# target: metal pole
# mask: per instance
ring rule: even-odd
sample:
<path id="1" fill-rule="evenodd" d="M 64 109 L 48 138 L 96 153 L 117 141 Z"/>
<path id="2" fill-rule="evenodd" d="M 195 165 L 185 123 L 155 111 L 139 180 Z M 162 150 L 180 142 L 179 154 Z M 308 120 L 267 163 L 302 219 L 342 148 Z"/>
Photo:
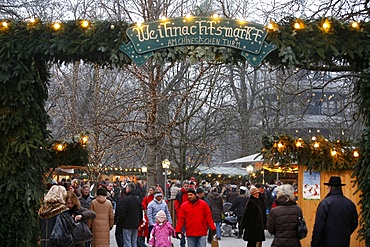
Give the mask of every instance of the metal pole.
<path id="1" fill-rule="evenodd" d="M 165 196 L 164 194 L 166 200 L 167 198 L 167 170 L 165 167 L 164 171 L 165 169 L 165 177 L 164 190 Z"/>

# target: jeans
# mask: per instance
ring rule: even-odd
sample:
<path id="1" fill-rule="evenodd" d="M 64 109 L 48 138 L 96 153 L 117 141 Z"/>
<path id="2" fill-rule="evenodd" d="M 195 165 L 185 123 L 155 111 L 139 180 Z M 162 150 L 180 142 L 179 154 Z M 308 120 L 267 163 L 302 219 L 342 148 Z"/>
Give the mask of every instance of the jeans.
<path id="1" fill-rule="evenodd" d="M 148 230 L 147 243 L 149 242 L 151 232 L 153 228 L 153 224 L 152 226 L 148 226 Z"/>
<path id="2" fill-rule="evenodd" d="M 206 236 L 201 236 L 199 237 L 187 237 L 188 247 L 206 247 Z"/>
<path id="3" fill-rule="evenodd" d="M 237 217 L 238 227 L 238 237 L 240 237 L 240 239 L 243 235 L 243 228 L 241 227 L 241 223 L 243 216 L 239 217 Z"/>
<path id="4" fill-rule="evenodd" d="M 145 240 L 146 237 L 142 236 L 138 236 L 137 242 L 137 246 L 140 247 L 146 247 Z"/>
<path id="5" fill-rule="evenodd" d="M 217 235 L 218 239 L 221 239 L 221 222 L 215 222 L 216 230 Z"/>
<path id="6" fill-rule="evenodd" d="M 186 243 L 185 236 L 183 233 L 182 236 L 180 240 L 180 247 L 185 247 Z M 185 230 L 185 226 L 183 226 L 182 231 L 184 234 Z"/>
<path id="7" fill-rule="evenodd" d="M 138 233 L 138 229 L 127 229 L 123 228 L 124 247 L 137 247 L 137 241 Z"/>

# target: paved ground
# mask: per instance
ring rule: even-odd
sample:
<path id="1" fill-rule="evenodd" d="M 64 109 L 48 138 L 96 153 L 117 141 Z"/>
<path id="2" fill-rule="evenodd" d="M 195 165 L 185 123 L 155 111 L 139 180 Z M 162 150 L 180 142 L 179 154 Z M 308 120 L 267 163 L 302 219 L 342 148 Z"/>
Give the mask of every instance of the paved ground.
<path id="1" fill-rule="evenodd" d="M 225 236 L 227 237 L 223 237 L 219 242 L 219 246 L 222 247 L 246 247 L 246 242 L 241 239 L 236 239 L 235 237 L 231 237 Z M 273 237 L 266 231 L 265 233 L 266 237 L 266 241 L 263 242 L 262 246 L 265 247 L 270 247 L 273 239 Z M 114 234 L 115 230 L 115 228 L 113 228 L 110 233 L 111 239 L 110 247 L 117 247 Z M 179 247 L 179 240 L 177 239 L 173 239 L 173 241 L 174 247 Z M 207 244 L 207 246 L 212 246 L 209 244 Z"/>

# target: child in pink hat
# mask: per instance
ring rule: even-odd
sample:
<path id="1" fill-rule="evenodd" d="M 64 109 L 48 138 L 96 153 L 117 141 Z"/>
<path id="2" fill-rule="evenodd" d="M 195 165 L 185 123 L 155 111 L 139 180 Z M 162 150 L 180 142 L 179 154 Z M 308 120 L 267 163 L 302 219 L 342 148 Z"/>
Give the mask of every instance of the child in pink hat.
<path id="1" fill-rule="evenodd" d="M 157 246 L 164 247 L 171 247 L 172 245 L 171 241 L 171 237 L 175 237 L 175 231 L 171 224 L 167 221 L 166 215 L 164 211 L 160 210 L 156 215 L 156 222 L 153 226 L 153 228 L 150 234 L 149 247 Z"/>

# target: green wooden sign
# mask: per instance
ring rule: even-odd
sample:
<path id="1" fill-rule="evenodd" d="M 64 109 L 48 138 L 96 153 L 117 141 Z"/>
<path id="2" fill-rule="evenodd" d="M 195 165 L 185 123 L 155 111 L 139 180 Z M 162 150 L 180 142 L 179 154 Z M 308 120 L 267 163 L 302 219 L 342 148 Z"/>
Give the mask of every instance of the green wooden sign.
<path id="1" fill-rule="evenodd" d="M 170 19 L 160 20 L 152 22 L 138 24 L 127 29 L 126 33 L 130 40 L 130 43 L 120 45 L 120 50 L 127 54 L 138 66 L 142 65 L 152 56 L 154 51 L 165 48 L 179 46 L 221 46 L 236 49 L 241 51 L 241 53 L 252 66 L 258 66 L 261 62 L 270 52 L 276 48 L 274 44 L 268 44 L 265 40 L 267 34 L 267 30 L 263 25 L 236 20 L 222 18 L 206 17 L 185 17 Z"/>

